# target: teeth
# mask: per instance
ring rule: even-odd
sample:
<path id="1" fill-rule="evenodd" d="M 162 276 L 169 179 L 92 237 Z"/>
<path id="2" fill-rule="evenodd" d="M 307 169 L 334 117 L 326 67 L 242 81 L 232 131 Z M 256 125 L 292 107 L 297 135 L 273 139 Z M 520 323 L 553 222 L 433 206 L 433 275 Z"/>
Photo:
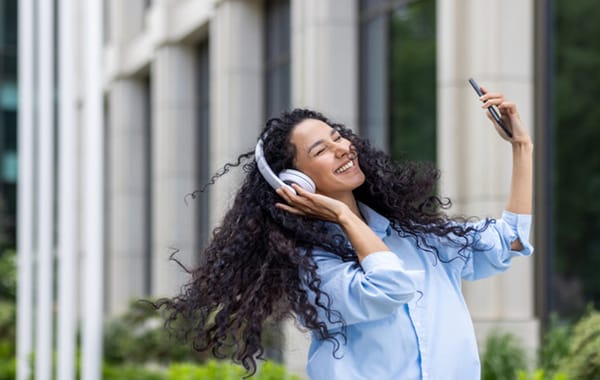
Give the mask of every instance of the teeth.
<path id="1" fill-rule="evenodd" d="M 353 167 L 354 165 L 353 161 L 349 161 L 348 163 L 339 168 L 335 171 L 338 174 L 340 174 Z"/>

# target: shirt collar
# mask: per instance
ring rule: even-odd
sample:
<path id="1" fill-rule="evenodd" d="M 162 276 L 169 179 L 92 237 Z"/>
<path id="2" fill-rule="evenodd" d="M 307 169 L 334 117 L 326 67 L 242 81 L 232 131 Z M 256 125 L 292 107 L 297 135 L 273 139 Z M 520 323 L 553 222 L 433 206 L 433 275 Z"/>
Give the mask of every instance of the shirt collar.
<path id="1" fill-rule="evenodd" d="M 386 218 L 368 206 L 360 202 L 357 202 L 360 211 L 369 227 L 374 231 L 379 238 L 383 238 L 391 234 L 391 228 L 390 221 Z"/>

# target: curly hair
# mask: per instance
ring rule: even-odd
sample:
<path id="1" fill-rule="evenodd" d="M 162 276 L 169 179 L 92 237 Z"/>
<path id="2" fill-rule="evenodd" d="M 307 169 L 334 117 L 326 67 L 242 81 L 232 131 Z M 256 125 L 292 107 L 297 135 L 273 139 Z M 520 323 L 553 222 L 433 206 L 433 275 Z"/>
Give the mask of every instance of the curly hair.
<path id="1" fill-rule="evenodd" d="M 245 176 L 232 206 L 226 213 L 220 225 L 215 229 L 197 267 L 190 271 L 191 279 L 176 297 L 159 299 L 154 306 L 166 309 L 166 327 L 173 327 L 176 321 L 177 329 L 182 329 L 196 350 L 211 350 L 216 357 L 228 357 L 244 366 L 251 377 L 256 371 L 256 359 L 261 359 L 264 351 L 261 341 L 264 322 L 269 318 L 278 321 L 290 316 L 297 317 L 303 325 L 334 345 L 334 356 L 346 334 L 344 317 L 332 307 L 331 296 L 320 289 L 320 279 L 312 255 L 314 249 L 321 249 L 337 254 L 342 260 L 358 262 L 356 254 L 346 242 L 345 236 L 333 235 L 325 222 L 309 217 L 294 215 L 274 207 L 281 199 L 260 174 L 253 159 L 254 151 L 239 155 L 237 161 L 226 165 L 212 177 L 208 184 L 193 194 L 204 191 L 232 167 L 242 166 Z M 433 234 L 460 246 L 459 253 L 476 243 L 469 237 L 487 227 L 490 221 L 478 228 L 457 222 L 443 213 L 452 203 L 433 194 L 440 173 L 431 163 L 395 162 L 385 153 L 374 148 L 343 125 L 334 123 L 318 112 L 304 109 L 294 109 L 268 121 L 261 135 L 265 157 L 275 173 L 294 166 L 295 148 L 290 141 L 291 130 L 304 119 L 318 119 L 338 130 L 342 136 L 350 140 L 360 159 L 360 166 L 365 175 L 365 182 L 354 191 L 355 198 L 389 219 L 392 227 L 403 236 L 413 238 L 422 250 L 435 253 L 440 261 L 445 262 L 427 237 Z M 323 312 L 332 328 L 319 318 L 319 308 Z"/>

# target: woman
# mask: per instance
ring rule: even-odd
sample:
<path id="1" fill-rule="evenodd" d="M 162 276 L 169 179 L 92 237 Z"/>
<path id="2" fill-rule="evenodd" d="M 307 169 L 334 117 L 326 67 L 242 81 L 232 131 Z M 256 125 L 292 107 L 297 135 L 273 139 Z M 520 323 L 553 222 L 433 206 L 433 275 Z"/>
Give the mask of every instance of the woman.
<path id="1" fill-rule="evenodd" d="M 261 135 L 265 158 L 275 173 L 292 168 L 302 172 L 315 182 L 316 194 L 294 185 L 273 190 L 259 171 L 254 161 L 244 164 L 245 178 L 232 206 L 214 232 L 198 268 L 192 271 L 192 279 L 177 298 L 160 300 L 157 305 L 169 310 L 169 322 L 178 321 L 198 350 L 210 349 L 218 356 L 230 356 L 253 373 L 263 350 L 261 339 L 263 324 L 268 317 L 279 320 L 291 314 L 310 330 L 312 339 L 307 368 L 310 379 L 475 379 L 480 377 L 480 367 L 473 327 L 461 290 L 461 279 L 474 280 L 506 270 L 514 256 L 531 254 L 532 248 L 528 241 L 532 192 L 532 143 L 514 104 L 505 100 L 501 94 L 487 93 L 481 98 L 484 107 L 497 106 L 513 135 L 510 139 L 497 127 L 499 135 L 513 145 L 513 171 L 509 201 L 501 219 L 467 223 L 451 219 L 443 213 L 451 204 L 433 194 L 440 173 L 430 165 L 409 162 L 397 163 L 339 124 L 334 124 L 317 112 L 296 109 L 269 121 Z M 250 152 L 240 156 L 236 164 L 228 165 L 212 181 L 254 154 Z"/>

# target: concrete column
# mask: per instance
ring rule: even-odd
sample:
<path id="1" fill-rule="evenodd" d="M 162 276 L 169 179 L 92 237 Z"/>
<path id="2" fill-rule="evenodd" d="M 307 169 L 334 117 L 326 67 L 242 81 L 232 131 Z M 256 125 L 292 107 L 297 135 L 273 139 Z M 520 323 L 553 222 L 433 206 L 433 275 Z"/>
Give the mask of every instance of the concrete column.
<path id="1" fill-rule="evenodd" d="M 108 7 L 110 27 L 108 32 L 111 42 L 123 43 L 129 41 L 137 34 L 142 31 L 144 24 L 145 5 L 143 0 L 129 0 L 125 1 L 119 0 L 107 0 L 110 1 Z"/>
<path id="2" fill-rule="evenodd" d="M 239 154 L 253 150 L 259 133 L 265 122 L 263 114 L 263 46 L 262 7 L 260 1 L 225 0 L 216 5 L 214 17 L 210 25 L 210 119 L 210 165 L 212 173 L 222 167 L 225 163 L 235 161 Z M 210 199 L 211 209 L 210 223 L 213 227 L 221 221 L 224 211 L 228 209 L 238 188 L 241 170 L 233 170 L 215 183 L 210 190 Z"/>
<path id="3" fill-rule="evenodd" d="M 358 6 L 355 0 L 291 0 L 292 68 L 292 106 L 315 108 L 334 120 L 344 123 L 357 131 L 358 115 Z"/>
<path id="4" fill-rule="evenodd" d="M 152 293 L 157 296 L 174 295 L 189 278 L 176 263 L 169 261 L 169 256 L 173 249 L 178 249 L 177 259 L 187 266 L 192 266 L 198 253 L 197 224 L 197 216 L 194 208 L 185 206 L 184 196 L 197 188 L 197 172 L 196 151 L 198 144 L 195 89 L 196 77 L 196 62 L 194 48 L 176 45 L 164 45 L 157 48 L 151 70 L 152 96 L 152 211 Z"/>
<path id="5" fill-rule="evenodd" d="M 499 217 L 508 199 L 511 170 L 511 146 L 500 139 L 487 119 L 473 90 L 466 81 L 470 76 L 494 91 L 499 91 L 517 103 L 524 122 L 529 128 L 533 128 L 533 1 L 510 0 L 506 1 L 451 0 L 437 0 L 438 57 L 438 164 L 442 171 L 441 194 L 450 196 L 454 204 L 453 213 L 469 215 Z M 503 327 L 521 338 L 526 346 L 533 349 L 538 342 L 538 323 L 534 316 L 533 283 L 533 259 L 516 259 L 508 272 L 490 279 L 465 284 L 464 291 L 481 342 L 493 326 Z"/>
<path id="6" fill-rule="evenodd" d="M 131 299 L 144 296 L 148 272 L 147 253 L 149 249 L 148 238 L 149 209 L 148 169 L 149 162 L 148 141 L 148 110 L 146 99 L 148 90 L 143 82 L 135 79 L 119 79 L 111 84 L 109 95 L 109 130 L 108 134 L 109 168 L 109 194 L 107 198 L 109 215 L 108 272 L 109 278 L 107 284 L 109 314 L 119 313 L 126 310 Z"/>

